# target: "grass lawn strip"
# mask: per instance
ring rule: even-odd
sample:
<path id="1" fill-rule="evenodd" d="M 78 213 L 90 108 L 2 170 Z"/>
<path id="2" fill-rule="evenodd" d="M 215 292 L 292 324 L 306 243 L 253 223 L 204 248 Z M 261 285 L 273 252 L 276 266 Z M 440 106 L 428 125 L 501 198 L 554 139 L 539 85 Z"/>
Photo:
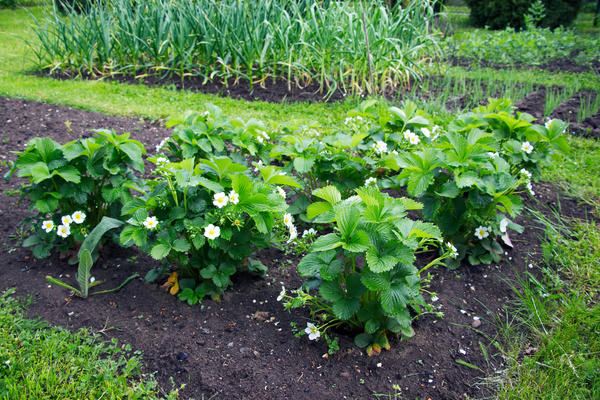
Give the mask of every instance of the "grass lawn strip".
<path id="1" fill-rule="evenodd" d="M 70 332 L 62 328 L 49 327 L 46 322 L 27 318 L 25 311 L 27 304 L 15 300 L 15 289 L 9 289 L 0 295 L 0 398 L 13 400 L 22 399 L 78 399 L 89 398 L 118 399 L 177 399 L 178 389 L 166 395 L 159 390 L 154 377 L 141 374 L 142 364 L 139 352 L 132 353 L 129 345 L 118 347 L 116 339 L 111 343 L 105 343 L 102 336 L 83 329 L 76 332 Z"/>

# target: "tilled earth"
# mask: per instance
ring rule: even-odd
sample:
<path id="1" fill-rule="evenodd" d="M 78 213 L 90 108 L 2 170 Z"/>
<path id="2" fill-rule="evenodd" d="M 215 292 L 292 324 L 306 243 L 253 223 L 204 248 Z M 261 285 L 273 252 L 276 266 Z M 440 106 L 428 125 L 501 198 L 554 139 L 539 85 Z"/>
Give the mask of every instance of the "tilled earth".
<path id="1" fill-rule="evenodd" d="M 441 268 L 433 269 L 429 291 L 437 293 L 438 300 L 433 303 L 445 314 L 443 318 L 425 314 L 415 322 L 415 338 L 391 340 L 392 349 L 370 358 L 352 344 L 352 335 L 340 333 L 340 351 L 328 358 L 326 342 L 309 342 L 306 337 L 296 338 L 289 324 L 295 321 L 301 329 L 306 326 L 308 314 L 302 311 L 286 312 L 276 300 L 282 286 L 295 289 L 301 282 L 295 271 L 296 259 L 275 250 L 262 251 L 258 256 L 270 268 L 268 276 L 262 279 L 243 274 L 236 278 L 234 288 L 222 296 L 221 301 L 206 300 L 200 305 L 191 307 L 154 285 L 137 278 L 119 292 L 82 299 L 72 297 L 62 288 L 48 285 L 44 276 L 50 275 L 74 282 L 75 268 L 56 256 L 36 261 L 27 249 L 20 247 L 19 223 L 27 214 L 27 204 L 16 204 L 17 198 L 8 196 L 6 192 L 18 188 L 19 181 L 1 182 L 0 229 L 3 266 L 0 270 L 0 291 L 15 286 L 21 296 L 35 295 L 29 314 L 70 329 L 88 328 L 143 352 L 147 372 L 154 372 L 165 391 L 171 388 L 170 376 L 177 385 L 186 384 L 181 397 L 225 399 L 366 399 L 378 394 L 394 394 L 393 385 L 398 385 L 401 398 L 454 399 L 490 395 L 490 389 L 479 384 L 482 378 L 503 365 L 487 338 L 496 334 L 495 322 L 505 316 L 505 307 L 514 296 L 507 281 L 525 271 L 538 272 L 540 256 L 539 233 L 532 220 L 520 220 L 527 228 L 523 234 L 513 237 L 514 249 L 506 249 L 505 263 L 476 267 L 464 266 L 455 272 Z M 62 143 L 90 133 L 94 128 L 112 128 L 120 133 L 127 131 L 150 150 L 170 132 L 158 125 L 134 119 L 114 117 L 57 106 L 0 97 L 0 143 L 3 174 L 8 168 L 6 161 L 16 158 L 10 151 L 21 150 L 25 141 L 37 136 L 48 136 Z M 106 282 L 102 288 L 115 287 L 135 271 L 143 275 L 157 262 L 132 250 L 107 247 L 93 270 L 95 278 Z M 539 196 L 527 200 L 543 208 L 558 205 L 557 189 L 547 184 L 539 184 L 534 187 Z M 586 218 L 586 210 L 573 199 L 560 198 L 561 211 L 566 216 Z M 480 317 L 481 325 L 473 329 L 474 317 Z M 491 358 L 486 361 L 481 346 L 486 347 Z M 466 367 L 459 359 L 481 369 Z"/>

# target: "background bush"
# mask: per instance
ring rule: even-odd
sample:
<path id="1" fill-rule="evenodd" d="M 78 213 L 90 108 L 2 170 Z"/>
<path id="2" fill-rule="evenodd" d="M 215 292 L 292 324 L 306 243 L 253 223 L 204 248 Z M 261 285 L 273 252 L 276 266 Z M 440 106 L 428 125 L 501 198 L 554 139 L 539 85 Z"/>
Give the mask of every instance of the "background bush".
<path id="1" fill-rule="evenodd" d="M 7 8 L 12 8 L 16 7 L 17 3 L 17 1 L 15 0 L 0 0 L 0 9 Z"/>
<path id="2" fill-rule="evenodd" d="M 502 29 L 508 27 L 512 27 L 516 29 L 521 29 L 525 27 L 525 16 L 532 2 L 529 0 L 465 0 L 471 10 L 470 19 L 472 24 L 479 27 L 483 27 L 487 26 L 492 29 Z M 559 26 L 568 26 L 575 18 L 582 4 L 582 0 L 544 0 L 546 17 L 541 21 L 541 25 L 545 27 L 555 28 Z"/>

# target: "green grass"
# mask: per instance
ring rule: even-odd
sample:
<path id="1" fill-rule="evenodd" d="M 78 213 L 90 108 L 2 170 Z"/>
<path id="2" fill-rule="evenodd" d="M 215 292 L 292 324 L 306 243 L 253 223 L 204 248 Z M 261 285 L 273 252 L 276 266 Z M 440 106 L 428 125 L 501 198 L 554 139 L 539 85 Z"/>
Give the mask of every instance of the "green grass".
<path id="1" fill-rule="evenodd" d="M 111 344 L 103 343 L 98 337 L 85 330 L 72 333 L 64 329 L 50 327 L 42 321 L 25 318 L 23 305 L 13 298 L 14 289 L 0 295 L 0 400 L 37 399 L 156 399 L 165 397 L 160 392 L 154 378 L 140 374 L 142 364 L 138 354 L 132 354 L 116 346 L 116 340 Z M 173 391 L 165 398 L 172 399 L 177 399 L 177 391 Z"/>
<path id="2" fill-rule="evenodd" d="M 521 276 L 514 288 L 518 300 L 509 308 L 513 319 L 502 326 L 504 347 L 498 346 L 507 365 L 498 379 L 488 378 L 488 382 L 493 383 L 498 391 L 497 399 L 598 399 L 600 394 L 600 307 L 598 303 L 598 289 L 600 285 L 600 269 L 598 263 L 600 255 L 600 228 L 595 224 L 581 221 L 567 224 L 558 213 L 553 221 L 536 212 L 545 229 L 545 239 L 543 246 L 544 278 L 538 279 L 529 274 Z"/>
<path id="3" fill-rule="evenodd" d="M 569 142 L 571 150 L 570 154 L 566 155 L 557 155 L 554 163 L 550 166 L 544 169 L 543 174 L 544 180 L 557 183 L 563 186 L 566 192 L 573 196 L 592 203 L 600 204 L 600 142 L 593 140 L 580 138 L 570 137 Z"/>

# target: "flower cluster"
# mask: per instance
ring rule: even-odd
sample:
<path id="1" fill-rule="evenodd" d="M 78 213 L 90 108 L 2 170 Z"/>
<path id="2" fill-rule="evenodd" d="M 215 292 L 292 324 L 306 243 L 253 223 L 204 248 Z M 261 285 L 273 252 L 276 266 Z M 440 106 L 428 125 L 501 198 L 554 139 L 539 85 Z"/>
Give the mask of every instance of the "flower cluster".
<path id="1" fill-rule="evenodd" d="M 158 157 L 156 160 L 156 165 L 159 167 L 163 167 L 169 163 L 169 160 L 167 158 L 163 157 Z"/>
<path id="2" fill-rule="evenodd" d="M 312 236 L 314 237 L 317 233 L 317 231 L 313 228 L 309 228 L 308 230 L 304 230 L 302 236 L 302 238 L 304 238 L 308 236 Z"/>
<path id="3" fill-rule="evenodd" d="M 284 213 L 283 221 L 284 225 L 288 228 L 289 232 L 289 238 L 287 242 L 285 243 L 289 243 L 298 237 L 297 229 L 293 223 L 293 217 L 290 213 L 286 213 L 285 215 Z"/>
<path id="4" fill-rule="evenodd" d="M 359 124 L 363 122 L 363 118 L 360 116 L 356 116 L 352 117 L 348 117 L 344 120 L 344 124 L 347 125 L 355 124 Z"/>
<path id="5" fill-rule="evenodd" d="M 432 141 L 435 141 L 439 136 L 439 126 L 435 125 L 431 130 L 425 127 L 421 128 L 421 132 L 424 136 Z"/>
<path id="6" fill-rule="evenodd" d="M 374 177 L 369 177 L 365 182 L 365 186 L 377 186 L 377 179 Z"/>
<path id="7" fill-rule="evenodd" d="M 265 140 L 270 140 L 270 138 L 268 134 L 266 132 L 262 131 L 258 131 L 257 141 L 262 144 L 263 144 Z"/>
<path id="8" fill-rule="evenodd" d="M 404 133 L 404 138 L 409 141 L 410 144 L 413 145 L 417 145 L 420 141 L 420 139 L 418 135 L 410 130 L 407 129 Z"/>
<path id="9" fill-rule="evenodd" d="M 223 192 L 216 193 L 213 198 L 213 203 L 217 208 L 221 208 L 225 206 L 230 202 L 235 205 L 239 203 L 239 194 L 233 190 L 231 191 L 230 191 L 229 195 L 227 195 Z"/>
<path id="10" fill-rule="evenodd" d="M 372 146 L 376 153 L 381 154 L 383 154 L 387 152 L 388 150 L 387 144 L 383 141 L 377 141 L 375 144 L 374 142 Z"/>
<path id="11" fill-rule="evenodd" d="M 82 224 L 85 220 L 86 214 L 81 211 L 76 211 L 71 215 L 66 215 L 61 217 L 61 225 L 57 226 L 57 235 L 63 238 L 68 237 L 71 233 L 70 227 L 71 223 Z M 52 220 L 46 220 L 42 222 L 42 228 L 46 233 L 50 233 L 54 229 L 55 225 Z"/>
<path id="12" fill-rule="evenodd" d="M 457 248 L 450 242 L 446 242 L 445 245 L 446 247 L 450 253 L 450 257 L 455 258 L 457 258 L 459 254 Z"/>
<path id="13" fill-rule="evenodd" d="M 160 153 L 162 149 L 167 143 L 170 139 L 170 137 L 165 137 L 167 138 L 162 139 L 162 141 L 157 145 L 155 149 L 156 153 Z"/>
<path id="14" fill-rule="evenodd" d="M 532 173 L 527 170 L 523 168 L 519 171 L 522 176 L 524 176 L 527 181 L 526 186 L 527 189 L 531 196 L 535 196 L 535 192 L 533 189 L 532 182 L 531 184 Z"/>
<path id="15" fill-rule="evenodd" d="M 254 172 L 259 172 L 264 166 L 263 161 L 259 159 L 254 165 Z"/>

